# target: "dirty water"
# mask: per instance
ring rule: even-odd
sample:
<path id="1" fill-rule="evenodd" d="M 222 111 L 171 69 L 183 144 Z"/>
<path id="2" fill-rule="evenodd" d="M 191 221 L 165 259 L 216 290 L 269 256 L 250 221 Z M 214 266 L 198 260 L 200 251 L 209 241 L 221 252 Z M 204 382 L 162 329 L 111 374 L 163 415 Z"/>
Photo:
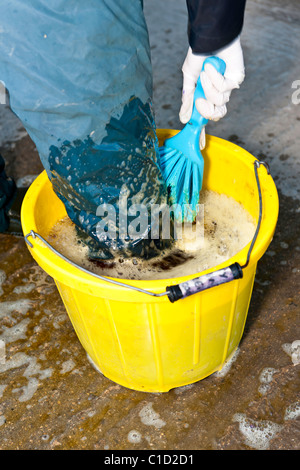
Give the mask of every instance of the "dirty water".
<path id="1" fill-rule="evenodd" d="M 89 247 L 83 243 L 77 233 L 75 226 L 67 216 L 55 224 L 48 235 L 47 240 L 57 251 L 76 264 L 90 271 L 99 275 L 125 279 L 140 279 L 144 280 L 174 278 L 199 273 L 225 262 L 243 249 L 253 238 L 256 227 L 255 222 L 243 206 L 232 198 L 212 191 L 205 190 L 201 192 L 201 209 L 194 224 L 178 224 L 177 233 L 177 239 L 172 247 L 163 251 L 161 255 L 149 260 L 137 259 L 131 256 L 125 257 L 122 252 L 112 260 L 107 261 L 89 257 Z M 163 220 L 166 225 L 169 221 Z"/>

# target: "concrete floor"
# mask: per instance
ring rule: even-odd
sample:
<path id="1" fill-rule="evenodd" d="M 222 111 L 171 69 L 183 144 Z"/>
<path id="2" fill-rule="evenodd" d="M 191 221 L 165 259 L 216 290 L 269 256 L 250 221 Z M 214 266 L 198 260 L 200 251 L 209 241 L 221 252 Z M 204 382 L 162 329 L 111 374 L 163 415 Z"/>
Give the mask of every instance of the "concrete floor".
<path id="1" fill-rule="evenodd" d="M 96 371 L 89 361 L 76 336 L 52 279 L 40 269 L 31 257 L 22 238 L 9 235 L 0 235 L 0 360 L 0 450 L 13 449 L 184 450 L 295 450 L 300 448 L 299 425 L 300 406 L 299 393 L 300 337 L 299 319 L 300 301 L 299 288 L 300 266 L 299 218 L 300 208 L 300 155 L 300 104 L 294 104 L 292 83 L 300 79 L 299 46 L 300 40 L 300 13 L 297 0 L 286 2 L 282 0 L 248 0 L 242 41 L 245 55 L 246 79 L 240 90 L 233 93 L 228 108 L 228 114 L 221 122 L 209 124 L 207 132 L 238 143 L 260 159 L 268 162 L 280 196 L 280 214 L 274 240 L 259 264 L 244 335 L 235 356 L 222 371 L 196 383 L 161 394 L 135 392 L 112 382 Z M 180 102 L 181 76 L 180 69 L 187 49 L 185 0 L 144 0 L 151 41 L 154 76 L 154 102 L 158 127 L 180 128 L 178 117 Z M 38 174 L 42 169 L 35 147 L 7 106 L 0 107 L 0 149 L 7 162 L 7 172 L 22 184 L 22 177 Z"/>

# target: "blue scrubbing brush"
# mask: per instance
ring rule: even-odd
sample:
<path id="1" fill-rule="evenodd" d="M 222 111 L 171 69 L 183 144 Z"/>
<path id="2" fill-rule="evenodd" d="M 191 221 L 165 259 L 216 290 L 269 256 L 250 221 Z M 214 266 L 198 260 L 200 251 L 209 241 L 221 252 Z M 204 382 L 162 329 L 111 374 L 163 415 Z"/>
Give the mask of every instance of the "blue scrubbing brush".
<path id="1" fill-rule="evenodd" d="M 174 211 L 175 220 L 180 221 L 194 222 L 197 214 L 197 205 L 199 205 L 200 193 L 202 186 L 204 162 L 200 149 L 199 140 L 202 129 L 209 121 L 200 115 L 195 105 L 195 101 L 200 98 L 206 99 L 199 76 L 194 95 L 194 102 L 192 115 L 190 120 L 179 133 L 165 141 L 163 146 L 159 148 L 160 165 L 162 173 L 170 192 L 170 197 L 171 203 L 177 205 L 177 210 Z M 224 75 L 226 67 L 225 61 L 217 57 L 209 57 L 204 61 L 202 71 L 207 63 L 212 64 L 218 72 Z"/>

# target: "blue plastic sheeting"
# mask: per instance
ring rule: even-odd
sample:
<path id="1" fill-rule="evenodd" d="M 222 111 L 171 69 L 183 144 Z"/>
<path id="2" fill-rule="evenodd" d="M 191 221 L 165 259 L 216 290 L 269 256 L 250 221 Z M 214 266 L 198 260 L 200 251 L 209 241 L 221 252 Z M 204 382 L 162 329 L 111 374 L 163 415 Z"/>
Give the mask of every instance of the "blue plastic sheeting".
<path id="1" fill-rule="evenodd" d="M 162 177 L 157 159 L 158 149 L 152 105 L 152 75 L 148 34 L 144 16 L 142 0 L 50 0 L 6 0 L 0 4 L 0 77 L 9 91 L 11 108 L 20 119 L 36 146 L 43 164 L 57 194 L 65 204 L 69 216 L 91 247 L 95 255 L 104 258 L 113 257 L 116 249 L 122 249 L 144 257 L 156 255 L 168 242 L 160 239 L 150 242 L 151 220 L 141 237 L 134 240 L 119 237 L 118 224 L 120 195 L 126 194 L 128 210 L 137 200 L 149 208 L 151 204 L 165 204 L 168 199 L 167 189 Z M 99 205 L 112 204 L 117 215 L 116 241 L 102 235 L 99 241 L 99 223 L 108 214 L 100 215 Z"/>

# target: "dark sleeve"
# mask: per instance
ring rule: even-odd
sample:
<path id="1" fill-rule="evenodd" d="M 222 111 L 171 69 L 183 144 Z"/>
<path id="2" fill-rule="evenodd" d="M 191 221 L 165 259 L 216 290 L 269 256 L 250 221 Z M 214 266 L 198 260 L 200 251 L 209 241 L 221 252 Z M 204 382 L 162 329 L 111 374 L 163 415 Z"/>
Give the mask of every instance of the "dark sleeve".
<path id="1" fill-rule="evenodd" d="M 236 38 L 241 32 L 243 25 L 246 0 L 186 0 L 188 11 L 188 34 L 189 44 L 194 53 L 199 53 L 203 54 L 213 52 L 224 47 Z"/>

